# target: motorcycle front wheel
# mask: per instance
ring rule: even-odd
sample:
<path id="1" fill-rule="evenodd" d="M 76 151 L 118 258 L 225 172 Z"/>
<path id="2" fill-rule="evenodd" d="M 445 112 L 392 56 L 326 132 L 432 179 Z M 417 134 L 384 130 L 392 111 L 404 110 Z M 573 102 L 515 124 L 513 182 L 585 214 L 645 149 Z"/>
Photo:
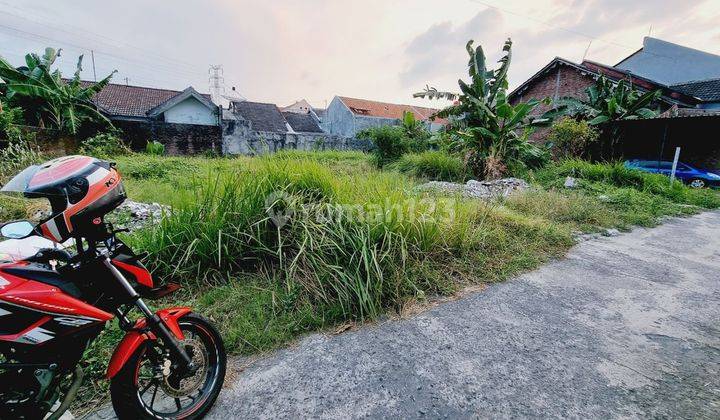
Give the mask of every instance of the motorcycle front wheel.
<path id="1" fill-rule="evenodd" d="M 180 319 L 179 324 L 185 338 L 181 343 L 198 368 L 194 375 L 187 377 L 177 377 L 172 370 L 171 362 L 167 358 L 163 358 L 158 348 L 154 347 L 154 343 L 147 341 L 139 347 L 111 382 L 111 396 L 114 409 L 119 419 L 198 419 L 203 417 L 215 402 L 223 385 L 227 361 L 221 336 L 208 320 L 195 314 L 188 314 Z"/>

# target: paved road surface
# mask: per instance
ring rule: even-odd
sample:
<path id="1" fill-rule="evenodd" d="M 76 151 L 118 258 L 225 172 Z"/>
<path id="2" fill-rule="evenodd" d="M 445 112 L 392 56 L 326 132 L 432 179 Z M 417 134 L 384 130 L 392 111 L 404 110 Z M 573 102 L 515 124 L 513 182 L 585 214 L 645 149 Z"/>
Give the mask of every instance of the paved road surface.
<path id="1" fill-rule="evenodd" d="M 233 379 L 208 417 L 213 419 L 258 418 L 505 418 L 544 417 L 603 418 L 669 417 L 674 418 L 720 418 L 720 213 L 707 213 L 687 219 L 673 219 L 661 227 L 583 243 L 572 249 L 568 258 L 462 299 L 442 305 L 407 320 L 392 321 L 336 336 L 312 335 L 295 346 L 258 361 Z M 99 417 L 108 418 L 112 410 L 104 409 Z"/>
<path id="2" fill-rule="evenodd" d="M 583 243 L 575 247 L 566 259 L 457 301 L 447 303 L 408 320 L 393 321 L 337 336 L 311 335 L 294 348 L 286 349 L 256 363 L 236 377 L 232 388 L 225 390 L 209 417 L 214 419 L 245 418 L 335 418 L 580 417 L 584 418 L 663 417 L 720 418 L 720 213 L 707 213 L 687 219 L 675 219 L 660 227 Z"/>

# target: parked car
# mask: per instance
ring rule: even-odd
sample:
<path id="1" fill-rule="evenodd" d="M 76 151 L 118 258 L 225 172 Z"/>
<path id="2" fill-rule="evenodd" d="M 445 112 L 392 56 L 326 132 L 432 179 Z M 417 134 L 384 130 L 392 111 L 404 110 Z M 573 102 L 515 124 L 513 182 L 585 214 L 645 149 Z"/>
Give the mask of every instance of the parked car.
<path id="1" fill-rule="evenodd" d="M 693 188 L 698 188 L 711 187 L 715 188 L 720 187 L 720 174 L 701 169 L 696 168 L 682 162 L 678 162 L 675 177 Z M 652 173 L 656 173 L 670 176 L 672 169 L 672 161 L 646 160 L 633 159 L 629 160 L 624 163 L 626 167 Z"/>

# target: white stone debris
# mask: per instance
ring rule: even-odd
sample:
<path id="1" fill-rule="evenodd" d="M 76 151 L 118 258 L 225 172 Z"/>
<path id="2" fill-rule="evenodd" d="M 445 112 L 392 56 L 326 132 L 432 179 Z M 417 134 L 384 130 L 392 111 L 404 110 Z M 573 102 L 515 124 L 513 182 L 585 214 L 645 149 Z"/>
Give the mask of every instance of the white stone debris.
<path id="1" fill-rule="evenodd" d="M 464 184 L 439 181 L 433 181 L 417 186 L 416 189 L 422 191 L 434 191 L 446 193 L 459 193 L 468 198 L 476 198 L 486 200 L 502 197 L 506 197 L 516 192 L 525 190 L 530 188 L 529 184 L 524 180 L 516 178 L 505 178 L 492 181 L 481 181 L 471 180 Z"/>
<path id="2" fill-rule="evenodd" d="M 564 183 L 564 187 L 567 188 L 575 188 L 577 185 L 576 179 L 572 177 L 568 176 L 565 180 Z"/>
<path id="3" fill-rule="evenodd" d="M 127 228 L 131 230 L 139 229 L 151 223 L 160 221 L 164 214 L 170 214 L 171 207 L 157 203 L 144 203 L 127 200 L 117 208 L 112 214 L 111 220 L 117 228 Z"/>

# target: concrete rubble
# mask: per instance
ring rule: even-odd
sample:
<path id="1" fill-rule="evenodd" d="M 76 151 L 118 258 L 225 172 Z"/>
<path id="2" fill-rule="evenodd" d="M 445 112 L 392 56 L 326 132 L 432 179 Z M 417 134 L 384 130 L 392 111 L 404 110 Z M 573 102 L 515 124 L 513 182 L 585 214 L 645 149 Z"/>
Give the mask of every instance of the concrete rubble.
<path id="1" fill-rule="evenodd" d="M 139 229 L 144 227 L 151 223 L 160 221 L 164 214 L 169 214 L 171 207 L 157 203 L 144 203 L 127 200 L 117 208 L 114 212 L 109 215 L 109 221 L 113 223 L 116 228 L 127 228 L 131 230 Z"/>
<path id="2" fill-rule="evenodd" d="M 502 197 L 506 197 L 514 193 L 525 190 L 530 188 L 529 184 L 524 180 L 516 178 L 504 178 L 499 180 L 489 181 L 483 181 L 471 180 L 464 184 L 455 183 L 440 181 L 432 181 L 418 186 L 416 189 L 420 191 L 433 191 L 445 193 L 458 193 L 469 198 L 476 198 L 486 200 Z"/>

